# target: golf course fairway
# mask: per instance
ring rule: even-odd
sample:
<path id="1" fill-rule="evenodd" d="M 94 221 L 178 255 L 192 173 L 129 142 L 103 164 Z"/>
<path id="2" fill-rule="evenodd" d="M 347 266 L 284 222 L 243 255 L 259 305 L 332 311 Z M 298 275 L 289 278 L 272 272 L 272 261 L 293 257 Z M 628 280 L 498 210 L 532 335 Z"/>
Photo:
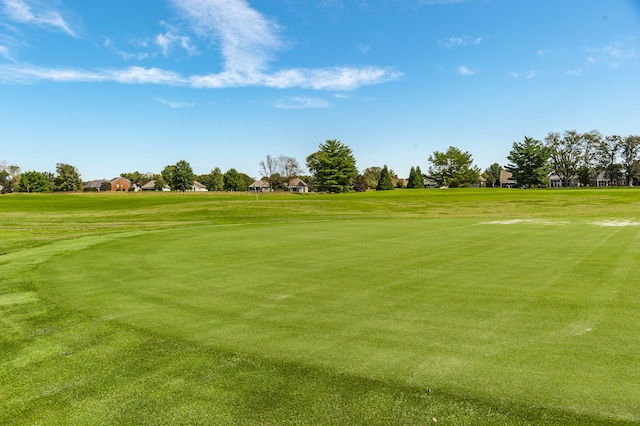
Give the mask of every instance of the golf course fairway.
<path id="1" fill-rule="evenodd" d="M 395 191 L 391 194 L 351 194 L 335 196 L 267 196 L 257 200 L 248 196 L 85 196 L 7 197 L 0 206 L 8 250 L 0 259 L 2 326 L 4 330 L 0 375 L 0 423 L 176 424 L 633 424 L 640 421 L 640 273 L 640 194 L 633 190 L 583 191 L 469 191 Z M 32 245 L 8 234 L 18 217 L 31 221 Z M 108 228 L 103 218 L 116 216 Z"/>

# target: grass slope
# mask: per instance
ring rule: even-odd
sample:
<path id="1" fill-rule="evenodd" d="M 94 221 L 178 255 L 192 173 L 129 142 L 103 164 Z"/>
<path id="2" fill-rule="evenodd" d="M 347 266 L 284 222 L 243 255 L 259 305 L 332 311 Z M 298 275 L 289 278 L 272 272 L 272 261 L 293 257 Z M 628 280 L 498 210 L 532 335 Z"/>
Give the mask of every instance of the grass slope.
<path id="1" fill-rule="evenodd" d="M 0 423 L 59 423 L 414 424 L 437 421 L 447 424 L 564 424 L 632 423 L 640 420 L 637 329 L 640 294 L 634 267 L 640 256 L 637 226 L 601 226 L 635 224 L 640 208 L 637 191 L 422 191 L 326 196 L 272 196 L 264 197 L 205 195 L 68 195 L 0 198 L 0 234 L 4 255 L 0 257 Z"/>

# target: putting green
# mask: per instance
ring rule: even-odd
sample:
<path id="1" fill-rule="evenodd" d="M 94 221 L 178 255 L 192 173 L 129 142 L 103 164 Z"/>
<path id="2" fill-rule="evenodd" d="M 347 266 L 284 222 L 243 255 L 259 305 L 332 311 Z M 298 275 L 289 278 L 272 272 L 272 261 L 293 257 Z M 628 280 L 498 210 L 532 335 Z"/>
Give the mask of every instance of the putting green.
<path id="1" fill-rule="evenodd" d="M 639 418 L 640 342 L 637 338 L 640 301 L 640 278 L 636 272 L 640 259 L 639 225 L 634 223 L 611 223 L 556 219 L 511 221 L 468 219 L 415 219 L 338 220 L 294 223 L 181 227 L 118 238 L 44 262 L 33 274 L 38 293 L 69 308 L 97 317 L 202 345 L 263 356 L 344 373 L 475 396 L 483 399 L 516 401 L 536 407 L 549 407 L 632 420 Z"/>

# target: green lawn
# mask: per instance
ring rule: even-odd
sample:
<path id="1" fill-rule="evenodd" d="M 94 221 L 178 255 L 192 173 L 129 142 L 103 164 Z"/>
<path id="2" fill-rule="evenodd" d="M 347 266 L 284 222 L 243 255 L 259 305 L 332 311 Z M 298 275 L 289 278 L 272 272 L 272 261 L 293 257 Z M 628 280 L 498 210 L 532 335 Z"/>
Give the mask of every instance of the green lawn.
<path id="1" fill-rule="evenodd" d="M 178 194 L 18 195 L 0 199 L 0 424 L 177 424 L 421 424 L 437 422 L 447 424 L 633 424 L 640 421 L 640 341 L 636 336 L 640 321 L 640 192 L 633 190 L 474 190 L 424 190 L 335 195 Z"/>

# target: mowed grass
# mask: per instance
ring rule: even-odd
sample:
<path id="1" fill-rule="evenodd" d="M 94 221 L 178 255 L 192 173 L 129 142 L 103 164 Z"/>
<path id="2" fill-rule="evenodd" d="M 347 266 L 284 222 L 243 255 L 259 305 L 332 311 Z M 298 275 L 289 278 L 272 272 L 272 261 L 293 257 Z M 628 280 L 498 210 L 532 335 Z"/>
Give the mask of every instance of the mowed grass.
<path id="1" fill-rule="evenodd" d="M 630 424 L 640 421 L 640 345 L 637 336 L 639 322 L 640 192 L 627 190 L 539 191 L 429 190 L 330 196 L 172 195 L 2 197 L 0 204 L 1 235 L 9 248 L 0 259 L 1 294 L 0 423 L 295 424 L 504 424 Z"/>

